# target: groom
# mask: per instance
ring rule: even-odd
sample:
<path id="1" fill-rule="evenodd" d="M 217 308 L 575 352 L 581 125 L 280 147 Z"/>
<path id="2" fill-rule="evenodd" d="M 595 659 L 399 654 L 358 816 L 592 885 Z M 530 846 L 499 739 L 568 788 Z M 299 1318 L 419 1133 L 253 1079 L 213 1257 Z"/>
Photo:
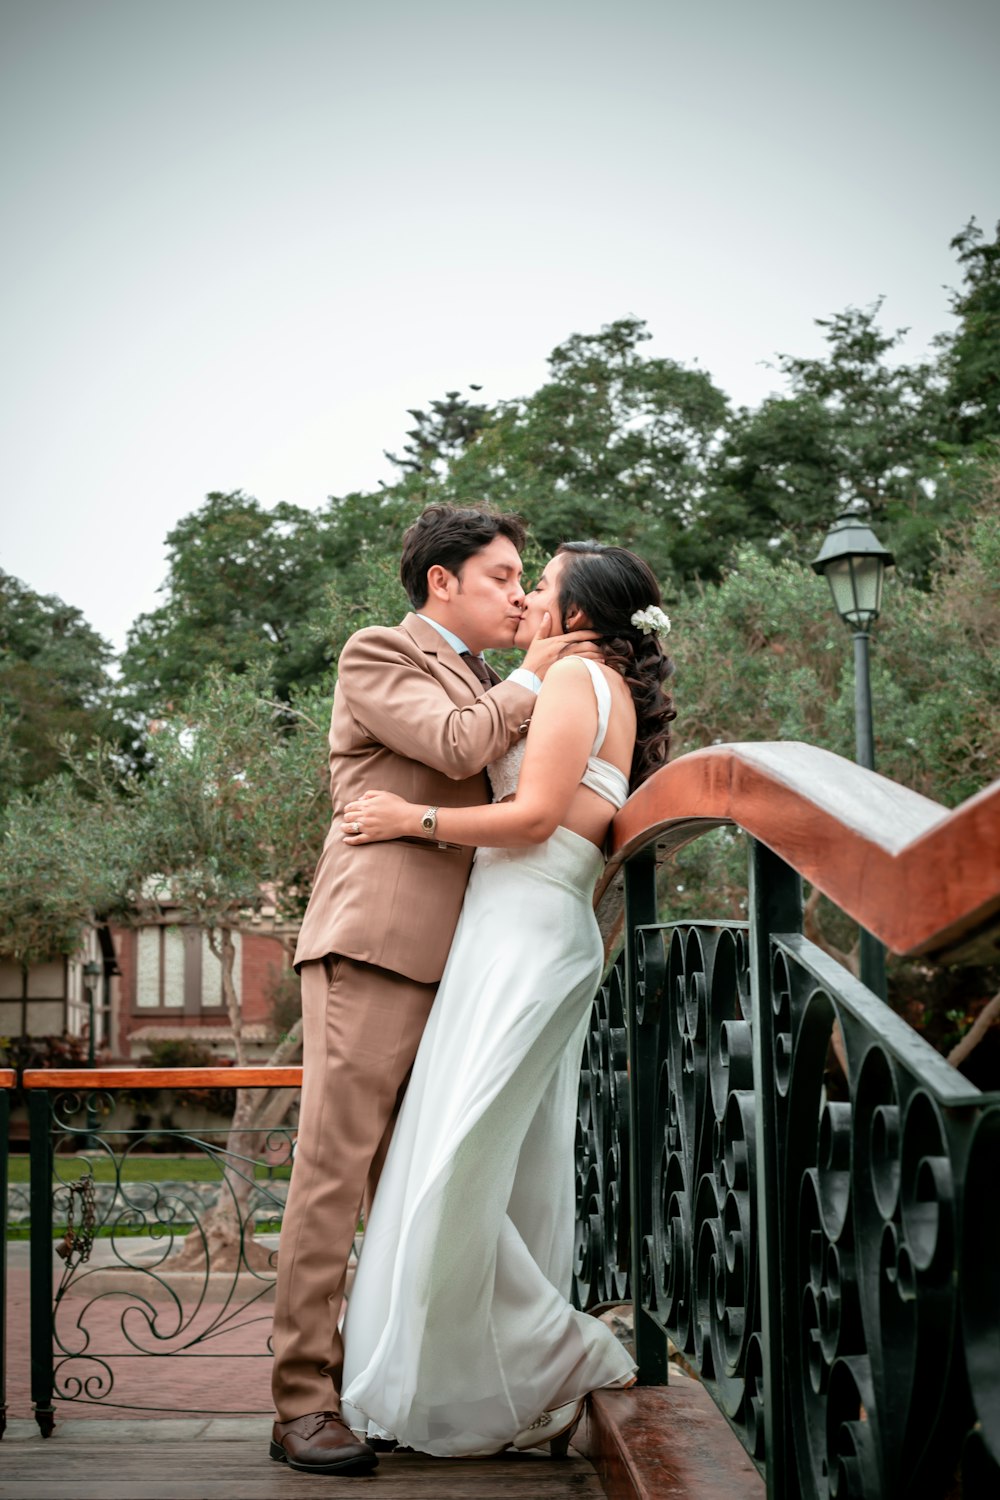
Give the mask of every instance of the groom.
<path id="1" fill-rule="evenodd" d="M 471 806 L 490 800 L 484 769 L 526 732 L 542 676 L 577 637 L 536 639 L 519 668 L 501 682 L 480 653 L 511 647 L 522 612 L 522 525 L 515 517 L 436 504 L 427 508 L 404 535 L 400 574 L 413 609 L 397 628 L 368 628 L 352 636 L 341 652 L 329 740 L 333 816 L 294 957 L 302 982 L 304 1068 L 296 1158 L 282 1228 L 273 1329 L 275 1421 L 270 1456 L 309 1473 L 365 1473 L 378 1464 L 374 1449 L 353 1435 L 339 1415 L 343 1350 L 338 1325 L 349 1255 L 363 1197 L 373 1194 L 405 1086 L 457 923 L 474 851 L 434 840 L 436 805 Z M 366 789 L 386 789 L 427 806 L 425 840 L 381 842 L 355 848 L 343 844 L 340 829 L 344 806 Z"/>

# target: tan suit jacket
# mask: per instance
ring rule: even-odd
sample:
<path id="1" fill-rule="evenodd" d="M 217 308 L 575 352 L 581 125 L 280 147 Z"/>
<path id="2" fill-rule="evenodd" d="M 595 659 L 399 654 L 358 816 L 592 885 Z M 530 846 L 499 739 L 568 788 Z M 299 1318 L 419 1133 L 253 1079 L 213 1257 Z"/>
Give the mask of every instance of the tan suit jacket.
<path id="1" fill-rule="evenodd" d="M 474 851 L 395 841 L 359 846 L 344 845 L 340 825 L 346 804 L 365 790 L 389 790 L 418 805 L 477 806 L 490 800 L 484 767 L 504 753 L 526 729 L 537 698 L 530 689 L 505 681 L 484 692 L 472 671 L 435 628 L 415 614 L 408 614 L 399 627 L 373 627 L 357 632 L 346 644 L 340 656 L 330 732 L 330 778 L 333 819 L 318 865 L 295 956 L 295 965 L 334 953 L 386 968 L 423 983 L 434 983 L 441 977 L 460 911 Z"/>

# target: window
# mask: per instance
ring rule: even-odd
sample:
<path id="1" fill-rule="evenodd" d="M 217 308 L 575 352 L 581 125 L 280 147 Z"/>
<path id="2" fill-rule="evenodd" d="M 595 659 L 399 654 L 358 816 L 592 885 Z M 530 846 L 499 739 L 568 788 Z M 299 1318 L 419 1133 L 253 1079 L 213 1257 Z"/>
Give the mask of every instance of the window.
<path id="1" fill-rule="evenodd" d="M 198 928 L 171 924 L 141 927 L 136 934 L 136 986 L 135 1005 L 137 1010 L 165 1010 L 186 1013 L 224 1009 L 221 964 L 211 949 L 207 934 Z M 234 932 L 234 983 L 237 995 L 241 994 L 241 936 Z"/>
<path id="2" fill-rule="evenodd" d="M 0 1035 L 5 1036 L 60 1034 L 67 1026 L 67 962 L 63 959 L 34 964 L 24 972 L 20 965 L 9 961 L 0 962 Z"/>

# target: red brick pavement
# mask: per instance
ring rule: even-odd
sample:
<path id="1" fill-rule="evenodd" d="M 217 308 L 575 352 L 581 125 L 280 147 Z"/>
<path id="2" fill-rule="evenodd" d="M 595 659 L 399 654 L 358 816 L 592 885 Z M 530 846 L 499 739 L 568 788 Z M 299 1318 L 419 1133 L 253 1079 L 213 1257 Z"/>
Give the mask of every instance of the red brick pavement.
<path id="1" fill-rule="evenodd" d="M 167 1300 L 140 1309 L 135 1297 L 113 1292 L 86 1306 L 86 1298 L 66 1298 L 60 1311 L 59 1330 L 64 1343 L 77 1350 L 89 1345 L 90 1353 L 105 1357 L 113 1372 L 112 1406 L 102 1401 L 56 1402 L 57 1418 L 134 1418 L 138 1407 L 148 1419 L 213 1412 L 271 1414 L 270 1382 L 271 1358 L 265 1353 L 271 1325 L 271 1302 L 259 1301 L 242 1314 L 233 1308 L 224 1313 L 220 1302 L 206 1303 L 192 1319 L 187 1333 L 177 1337 L 178 1309 Z M 22 1258 L 15 1254 L 8 1268 L 7 1418 L 31 1418 L 28 1267 L 15 1263 Z M 198 1333 L 207 1333 L 214 1322 L 217 1331 L 188 1356 L 167 1354 Z M 63 1380 L 73 1369 L 82 1378 L 100 1371 L 99 1365 L 82 1360 L 63 1367 Z M 141 1348 L 158 1352 L 139 1358 L 122 1330 L 123 1312 L 126 1331 Z"/>

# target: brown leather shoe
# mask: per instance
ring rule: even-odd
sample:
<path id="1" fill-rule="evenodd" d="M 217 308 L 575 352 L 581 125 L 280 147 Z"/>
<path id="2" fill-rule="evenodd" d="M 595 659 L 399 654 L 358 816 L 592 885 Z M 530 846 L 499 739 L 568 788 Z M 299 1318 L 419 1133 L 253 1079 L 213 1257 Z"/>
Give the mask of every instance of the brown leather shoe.
<path id="1" fill-rule="evenodd" d="M 291 1421 L 274 1423 L 269 1451 L 272 1460 L 288 1463 L 294 1470 L 322 1474 L 366 1474 L 378 1466 L 378 1457 L 371 1446 L 352 1432 L 339 1412 L 324 1411 L 304 1415 Z"/>

